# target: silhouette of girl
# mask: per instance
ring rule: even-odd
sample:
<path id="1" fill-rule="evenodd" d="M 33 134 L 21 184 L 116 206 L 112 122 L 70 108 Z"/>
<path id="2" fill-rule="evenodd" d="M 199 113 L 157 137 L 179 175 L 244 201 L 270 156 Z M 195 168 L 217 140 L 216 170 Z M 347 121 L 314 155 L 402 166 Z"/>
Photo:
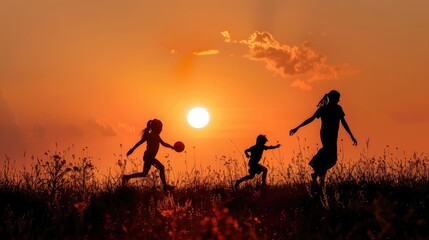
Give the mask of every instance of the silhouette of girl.
<path id="1" fill-rule="evenodd" d="M 236 181 L 234 187 L 237 188 L 241 182 L 251 179 L 253 179 L 256 174 L 260 174 L 262 171 L 262 185 L 265 186 L 266 184 L 267 168 L 259 164 L 259 162 L 262 156 L 264 150 L 279 148 L 282 145 L 278 144 L 275 146 L 267 146 L 264 144 L 268 141 L 265 135 L 259 135 L 256 140 L 256 145 L 253 146 L 245 150 L 245 154 L 248 159 L 249 157 L 249 164 L 248 162 L 249 170 L 249 175 L 245 176 L 242 178 Z"/>
<path id="2" fill-rule="evenodd" d="M 340 94 L 338 91 L 332 90 L 322 98 L 317 106 L 319 107 L 313 115 L 298 126 L 290 131 L 290 135 L 295 134 L 298 130 L 300 128 L 312 122 L 316 118 L 321 118 L 321 125 L 320 136 L 322 144 L 322 147 L 312 159 L 309 164 L 315 172 L 311 174 L 313 182 L 313 184 L 317 184 L 317 176 L 320 180 L 320 186 L 323 188 L 326 172 L 336 164 L 337 158 L 337 141 L 340 121 L 344 128 L 350 136 L 353 142 L 353 145 L 357 145 L 357 141 L 353 135 L 345 119 L 345 115 L 342 108 L 338 103 L 340 98 Z"/>
<path id="3" fill-rule="evenodd" d="M 147 146 L 143 156 L 144 165 L 143 168 L 143 172 L 136 173 L 128 175 L 123 175 L 122 180 L 123 185 L 127 183 L 131 178 L 146 177 L 152 165 L 160 171 L 160 178 L 162 182 L 164 190 L 172 189 L 173 187 L 166 183 L 165 174 L 165 167 L 160 161 L 156 159 L 156 155 L 159 149 L 159 145 L 173 149 L 175 148 L 162 140 L 159 134 L 161 133 L 163 125 L 161 121 L 157 119 L 147 121 L 147 127 L 142 131 L 141 135 L 141 139 L 127 152 L 127 156 L 133 153 L 133 151 L 143 143 L 147 141 Z"/>

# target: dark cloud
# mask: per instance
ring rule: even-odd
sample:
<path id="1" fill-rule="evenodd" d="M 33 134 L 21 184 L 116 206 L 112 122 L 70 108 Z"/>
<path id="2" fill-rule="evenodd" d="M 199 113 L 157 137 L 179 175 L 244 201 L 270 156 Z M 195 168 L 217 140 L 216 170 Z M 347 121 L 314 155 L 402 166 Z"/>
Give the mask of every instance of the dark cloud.
<path id="1" fill-rule="evenodd" d="M 46 129 L 43 125 L 38 123 L 39 124 L 34 124 L 32 128 L 31 127 L 31 132 L 34 139 L 39 142 L 46 142 Z"/>
<path id="2" fill-rule="evenodd" d="M 405 108 L 403 107 L 399 107 L 395 110 L 391 112 L 391 116 L 393 120 L 399 123 L 408 124 L 424 124 L 429 123 L 429 113 L 426 111 L 422 111 L 422 109 L 426 109 L 428 108 L 424 106 L 423 105 L 421 109 L 418 109 L 416 105 L 412 107 Z"/>
<path id="3" fill-rule="evenodd" d="M 281 44 L 268 32 L 255 32 L 246 40 L 236 41 L 231 39 L 230 33 L 226 31 L 221 33 L 226 43 L 235 43 L 247 46 L 249 51 L 246 57 L 252 60 L 265 62 L 267 69 L 283 77 L 293 79 L 292 86 L 298 87 L 306 89 L 311 88 L 310 84 L 315 81 L 320 80 L 333 79 L 337 79 L 343 76 L 353 74 L 355 71 L 347 64 L 343 64 L 331 65 L 327 63 L 327 57 L 314 50 L 308 42 L 304 42 L 299 46 L 292 46 Z"/>
<path id="4" fill-rule="evenodd" d="M 17 123 L 13 111 L 9 107 L 6 99 L 0 90 L 0 153 L 2 157 L 5 154 L 11 156 L 16 156 L 16 154 L 22 154 L 25 150 L 25 145 L 23 139 L 23 135 L 22 130 Z"/>

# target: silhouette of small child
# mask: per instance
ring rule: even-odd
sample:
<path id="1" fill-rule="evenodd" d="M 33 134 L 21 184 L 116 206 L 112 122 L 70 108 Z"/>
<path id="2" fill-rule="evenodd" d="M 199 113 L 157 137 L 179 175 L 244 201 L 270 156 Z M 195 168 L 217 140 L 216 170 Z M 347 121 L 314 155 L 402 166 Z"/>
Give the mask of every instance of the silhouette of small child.
<path id="1" fill-rule="evenodd" d="M 173 146 L 165 142 L 161 139 L 160 134 L 162 130 L 163 125 L 161 121 L 157 119 L 147 121 L 147 127 L 142 131 L 141 138 L 127 153 L 128 157 L 135 149 L 145 142 L 147 142 L 147 146 L 143 156 L 144 165 L 143 168 L 143 172 L 136 173 L 128 175 L 123 174 L 122 180 L 122 184 L 125 185 L 131 178 L 146 177 L 152 165 L 160 171 L 160 178 L 162 182 L 164 190 L 174 189 L 174 187 L 167 184 L 165 177 L 165 167 L 160 161 L 156 159 L 160 144 L 165 147 L 173 149 L 175 148 Z"/>
<path id="2" fill-rule="evenodd" d="M 264 144 L 268 141 L 265 135 L 259 135 L 256 140 L 256 144 L 253 146 L 249 148 L 244 151 L 247 158 L 249 158 L 249 164 L 248 162 L 249 170 L 249 175 L 243 177 L 243 178 L 236 180 L 234 187 L 237 189 L 241 182 L 254 178 L 256 174 L 260 174 L 262 171 L 262 185 L 265 186 L 266 184 L 266 178 L 268 169 L 265 167 L 259 164 L 260 159 L 261 160 L 264 149 L 265 150 L 278 148 L 282 145 L 278 144 L 275 146 L 267 146 Z"/>
<path id="3" fill-rule="evenodd" d="M 321 118 L 321 125 L 320 136 L 322 144 L 322 147 L 312 159 L 309 164 L 315 172 L 311 174 L 313 182 L 313 185 L 317 186 L 317 177 L 319 177 L 321 187 L 323 188 L 326 172 L 336 164 L 337 158 L 337 141 L 340 121 L 351 138 L 353 142 L 353 145 L 357 145 L 357 141 L 353 135 L 345 119 L 345 115 L 342 108 L 338 103 L 340 98 L 340 94 L 338 91 L 332 90 L 322 98 L 317 106 L 319 107 L 313 115 L 298 126 L 290 131 L 290 135 L 295 134 L 298 130 L 300 128 L 312 122 L 316 118 Z"/>

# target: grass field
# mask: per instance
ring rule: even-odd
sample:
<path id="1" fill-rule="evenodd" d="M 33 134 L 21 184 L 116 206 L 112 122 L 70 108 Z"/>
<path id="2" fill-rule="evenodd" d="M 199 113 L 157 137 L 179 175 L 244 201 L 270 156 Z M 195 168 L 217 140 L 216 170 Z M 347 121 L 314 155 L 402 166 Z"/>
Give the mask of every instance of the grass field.
<path id="1" fill-rule="evenodd" d="M 166 163 L 169 182 L 177 186 L 174 191 L 164 193 L 159 186 L 158 172 L 153 171 L 144 179 L 132 181 L 126 186 L 121 186 L 119 180 L 122 173 L 133 171 L 141 167 L 137 161 L 118 159 L 117 168 L 102 177 L 96 176 L 96 167 L 89 156 L 80 157 L 64 152 L 48 152 L 42 157 L 32 157 L 34 164 L 30 169 L 15 171 L 13 162 L 6 157 L 0 175 L 0 239 L 187 239 L 429 239 L 429 179 L 428 156 L 423 154 L 407 157 L 386 151 L 381 156 L 368 157 L 364 151 L 359 160 L 352 164 L 341 156 L 337 165 L 328 173 L 327 186 L 320 194 L 314 194 L 310 189 L 308 161 L 311 154 L 300 150 L 289 164 L 270 168 L 269 187 L 260 187 L 259 178 L 245 183 L 237 191 L 231 188 L 233 180 L 245 174 L 246 170 L 241 161 L 229 158 L 218 159 L 223 167 L 215 170 L 210 168 L 198 171 L 192 166 L 185 175 L 173 176 L 170 165 Z"/>

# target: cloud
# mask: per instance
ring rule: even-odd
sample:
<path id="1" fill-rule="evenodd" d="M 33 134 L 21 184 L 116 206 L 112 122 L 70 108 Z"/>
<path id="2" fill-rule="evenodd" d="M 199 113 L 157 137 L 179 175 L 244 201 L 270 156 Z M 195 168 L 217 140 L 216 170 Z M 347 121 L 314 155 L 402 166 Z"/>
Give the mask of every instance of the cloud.
<path id="1" fill-rule="evenodd" d="M 219 54 L 219 50 L 211 49 L 210 50 L 198 51 L 193 52 L 194 55 L 200 56 L 215 55 Z"/>
<path id="2" fill-rule="evenodd" d="M 221 31 L 221 35 L 224 37 L 224 41 L 228 43 L 232 42 L 231 41 L 231 36 L 229 32 L 227 31 L 223 31 L 222 33 Z"/>
<path id="3" fill-rule="evenodd" d="M 312 82 L 320 80 L 335 79 L 354 74 L 356 71 L 348 64 L 329 65 L 327 61 L 327 57 L 318 52 L 312 48 L 309 42 L 305 42 L 298 46 L 291 46 L 279 43 L 269 32 L 261 32 L 257 31 L 250 35 L 249 39 L 237 41 L 231 39 L 231 35 L 228 31 L 220 32 L 226 43 L 234 43 L 243 45 L 248 47 L 248 54 L 244 56 L 251 60 L 264 62 L 268 70 L 282 77 L 292 79 L 292 86 L 310 90 Z"/>
<path id="4" fill-rule="evenodd" d="M 134 133 L 136 132 L 136 128 L 132 126 L 130 126 L 132 125 L 126 122 L 122 122 L 118 124 L 119 128 L 123 129 L 127 132 Z"/>
<path id="5" fill-rule="evenodd" d="M 116 136 L 117 134 L 109 123 L 103 120 L 91 120 L 89 123 L 91 127 L 103 136 Z"/>

